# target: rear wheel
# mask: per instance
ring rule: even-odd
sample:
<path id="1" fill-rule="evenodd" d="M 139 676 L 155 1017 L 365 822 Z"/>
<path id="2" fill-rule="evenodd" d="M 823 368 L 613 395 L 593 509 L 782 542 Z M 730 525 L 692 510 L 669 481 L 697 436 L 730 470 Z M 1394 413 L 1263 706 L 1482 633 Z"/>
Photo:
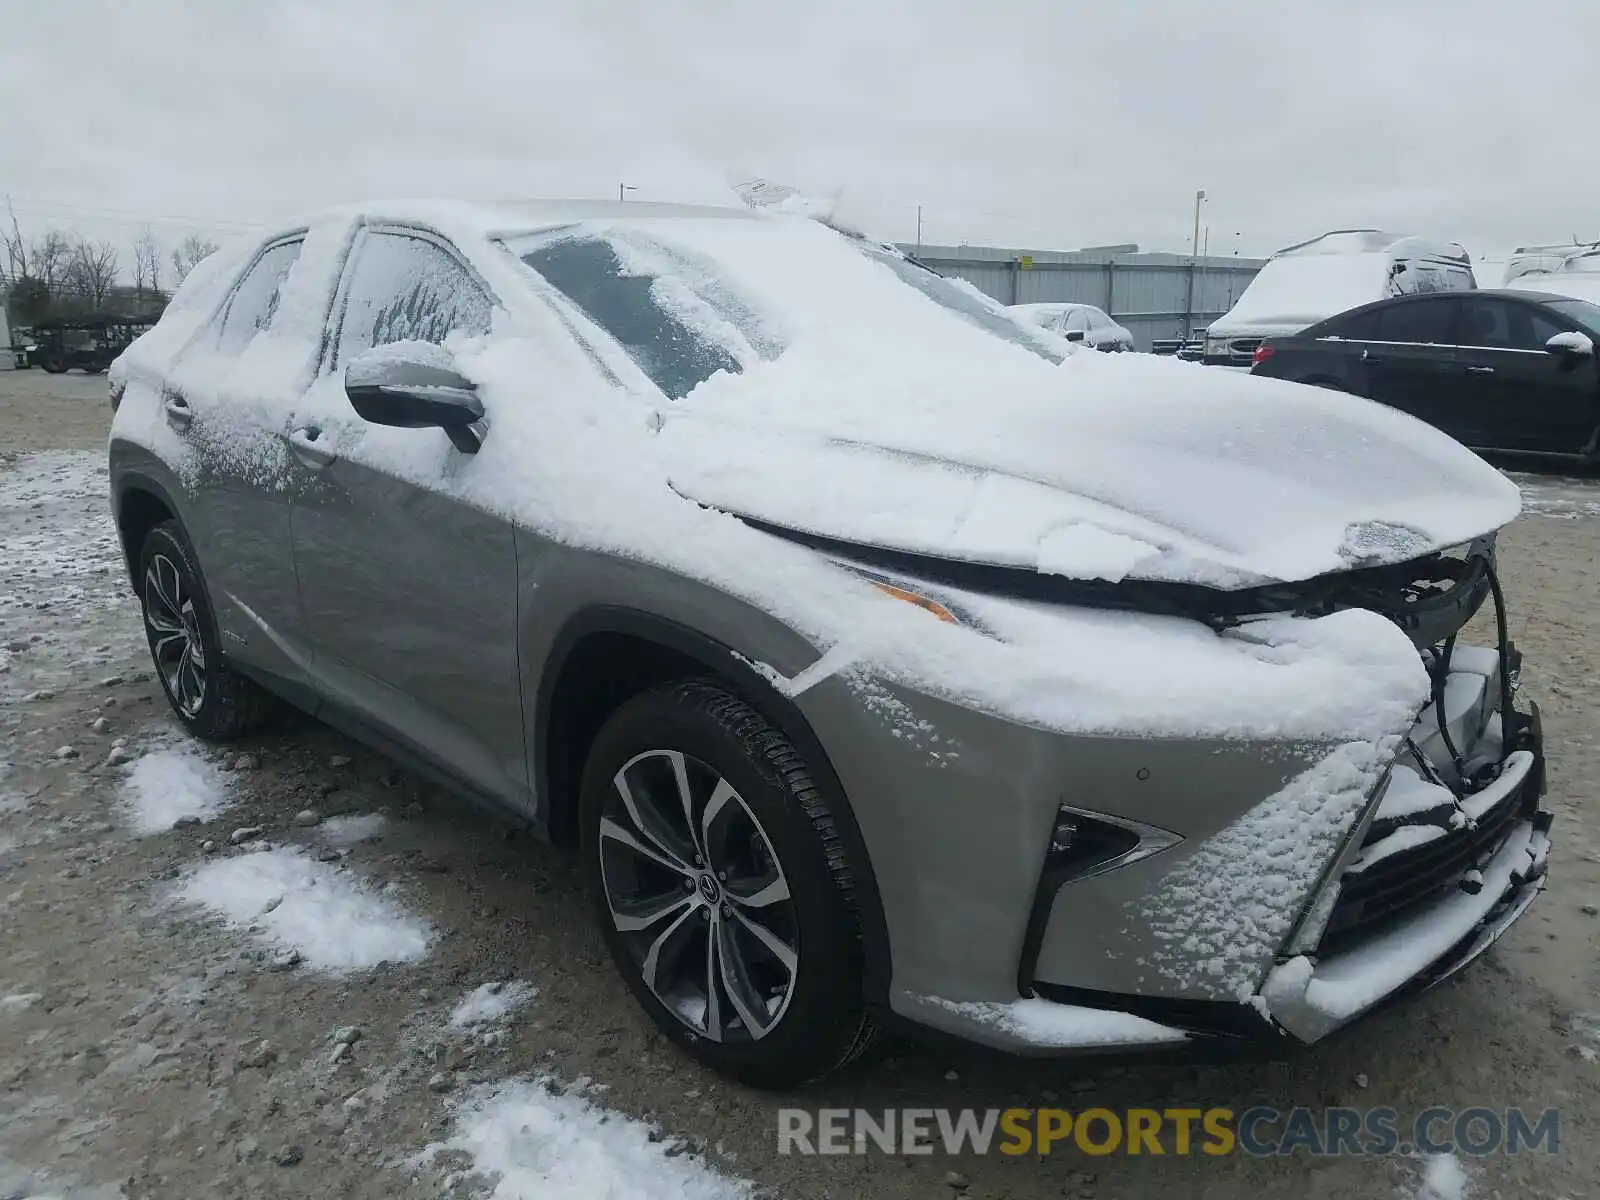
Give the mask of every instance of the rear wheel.
<path id="1" fill-rule="evenodd" d="M 622 705 L 598 735 L 584 771 L 580 801 L 582 855 L 593 904 L 613 958 L 637 1000 L 666 1035 L 710 1068 L 754 1087 L 789 1087 L 826 1074 L 861 1054 L 872 1038 L 860 986 L 862 946 L 854 885 L 828 804 L 791 742 L 748 704 L 710 682 L 687 681 L 652 690 Z"/>
<path id="2" fill-rule="evenodd" d="M 223 661 L 214 617 L 192 552 L 180 525 L 174 520 L 157 524 L 146 537 L 140 553 L 140 599 L 145 628 L 157 676 L 177 717 L 193 733 L 206 740 L 223 741 L 234 739 L 256 728 L 272 710 L 272 698 L 251 681 L 231 670 Z"/>
<path id="3" fill-rule="evenodd" d="M 48 358 L 43 361 L 42 366 L 47 373 L 56 374 L 65 373 L 68 369 L 65 362 L 57 358 Z"/>

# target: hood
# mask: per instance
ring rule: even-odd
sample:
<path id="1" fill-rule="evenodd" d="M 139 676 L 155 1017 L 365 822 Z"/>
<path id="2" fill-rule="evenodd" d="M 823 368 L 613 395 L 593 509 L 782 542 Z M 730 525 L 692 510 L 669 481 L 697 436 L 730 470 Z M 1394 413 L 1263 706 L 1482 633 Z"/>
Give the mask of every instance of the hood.
<path id="1" fill-rule="evenodd" d="M 1330 572 L 1402 562 L 1492 533 L 1518 515 L 1520 494 L 1499 472 L 1434 428 L 1377 404 L 1340 393 L 1142 355 L 1079 355 L 1056 368 L 1049 384 L 1020 395 L 930 396 L 949 380 L 900 380 L 901 392 L 919 397 L 915 405 L 863 396 L 859 404 L 777 402 L 778 388 L 743 412 L 730 403 L 696 406 L 695 396 L 667 418 L 659 432 L 674 489 L 703 504 L 795 532 L 885 549 L 1082 579 L 1163 581 L 1232 589 L 1307 580 Z M 827 386 L 808 372 L 809 384 L 831 398 L 847 392 L 848 379 Z"/>
<path id="2" fill-rule="evenodd" d="M 1247 320 L 1234 320 L 1224 317 L 1211 324 L 1205 331 L 1204 337 L 1216 339 L 1287 337 L 1297 333 L 1325 319 L 1328 314 L 1267 318 Z"/>

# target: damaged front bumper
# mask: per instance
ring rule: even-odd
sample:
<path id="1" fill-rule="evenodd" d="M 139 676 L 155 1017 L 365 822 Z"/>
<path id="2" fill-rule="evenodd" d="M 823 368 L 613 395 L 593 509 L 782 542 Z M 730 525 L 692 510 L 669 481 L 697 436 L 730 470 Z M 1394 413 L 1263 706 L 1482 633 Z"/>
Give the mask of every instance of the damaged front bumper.
<path id="1" fill-rule="evenodd" d="M 1383 783 L 1375 791 L 1275 956 L 1264 962 L 1254 984 L 1225 1001 L 1062 986 L 1030 976 L 1014 1002 L 957 1004 L 929 996 L 898 995 L 895 1007 L 919 1024 L 1013 1053 L 1038 1056 L 1117 1050 L 1168 1050 L 1205 1043 L 1314 1043 L 1399 994 L 1431 987 L 1475 960 L 1523 914 L 1547 883 L 1551 816 L 1539 807 L 1545 784 L 1542 729 L 1536 705 L 1502 719 L 1501 663 L 1510 662 L 1513 687 L 1518 657 L 1461 647 L 1436 699 L 1421 713 Z M 1072 911 L 1085 913 L 1086 892 Z"/>

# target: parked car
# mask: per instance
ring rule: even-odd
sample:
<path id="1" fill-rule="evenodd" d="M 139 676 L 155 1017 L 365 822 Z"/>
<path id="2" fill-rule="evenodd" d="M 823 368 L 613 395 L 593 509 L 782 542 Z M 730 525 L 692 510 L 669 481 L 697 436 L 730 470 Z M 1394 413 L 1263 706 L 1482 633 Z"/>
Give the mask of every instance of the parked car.
<path id="1" fill-rule="evenodd" d="M 1600 250 L 1590 248 L 1568 255 L 1550 270 L 1524 273 L 1506 286 L 1518 291 L 1531 291 L 1600 303 Z"/>
<path id="2" fill-rule="evenodd" d="M 1600 385 L 1593 345 L 1600 339 L 1600 305 L 1551 293 L 1508 290 L 1401 298 L 1364 306 L 1319 324 L 1295 336 L 1267 341 L 1257 351 L 1253 374 L 1341 389 L 1413 414 L 1476 449 L 1568 455 L 1595 461 L 1600 440 Z"/>
<path id="3" fill-rule="evenodd" d="M 1276 252 L 1253 279 L 1229 312 L 1208 327 L 1205 342 L 1206 364 L 1250 367 L 1255 350 L 1264 339 L 1291 335 L 1333 315 L 1365 303 L 1397 295 L 1474 289 L 1476 282 L 1467 252 L 1458 244 L 1433 242 L 1371 230 L 1335 231 Z"/>
<path id="4" fill-rule="evenodd" d="M 1021 319 L 1063 337 L 1069 341 L 1085 344 L 1098 350 L 1116 352 L 1134 350 L 1133 334 L 1097 307 L 1080 302 L 1013 304 L 1009 310 Z"/>
<path id="5" fill-rule="evenodd" d="M 1493 540 L 1520 508 L 1516 487 L 1450 438 L 1378 405 L 1135 354 L 1061 364 L 1060 345 L 970 288 L 802 217 L 644 204 L 556 203 L 502 207 L 378 204 L 316 216 L 197 266 L 160 320 L 112 368 L 111 505 L 158 676 L 178 721 L 197 737 L 226 741 L 259 726 L 279 696 L 578 851 L 598 924 L 625 985 L 670 1040 L 713 1069 L 758 1085 L 789 1086 L 851 1060 L 879 1026 L 927 1029 L 1024 1054 L 1319 1039 L 1390 996 L 1452 975 L 1521 914 L 1543 886 L 1549 847 L 1537 710 L 1516 702 L 1516 648 L 1457 646 L 1456 633 L 1498 587 Z"/>

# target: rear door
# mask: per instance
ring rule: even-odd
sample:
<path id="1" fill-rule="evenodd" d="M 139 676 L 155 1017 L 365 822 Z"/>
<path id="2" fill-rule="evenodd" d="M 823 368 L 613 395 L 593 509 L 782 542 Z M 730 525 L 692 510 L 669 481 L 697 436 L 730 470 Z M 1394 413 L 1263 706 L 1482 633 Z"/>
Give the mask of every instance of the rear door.
<path id="1" fill-rule="evenodd" d="M 505 803 L 525 805 L 527 779 L 516 643 L 517 567 L 512 523 L 457 498 L 472 481 L 477 459 L 455 449 L 441 429 L 401 429 L 366 425 L 343 396 L 343 372 L 353 357 L 376 346 L 412 339 L 442 345 L 450 333 L 487 335 L 494 302 L 487 288 L 449 243 L 424 229 L 370 226 L 360 233 L 341 285 L 326 363 L 288 437 L 306 478 L 292 504 L 295 560 L 318 684 L 349 715 Z"/>
<path id="2" fill-rule="evenodd" d="M 304 637 L 293 565 L 288 499 L 292 471 L 284 435 L 292 397 L 247 369 L 246 354 L 259 335 L 274 326 L 281 291 L 300 256 L 305 235 L 293 235 L 270 244 L 260 251 L 229 295 L 214 322 L 189 345 L 163 389 L 164 418 L 192 450 L 194 504 L 189 529 L 213 603 L 225 653 L 281 678 L 297 678 L 296 659 Z"/>
<path id="3" fill-rule="evenodd" d="M 1552 354 L 1544 344 L 1557 333 L 1576 331 L 1576 326 L 1534 303 L 1481 294 L 1466 301 L 1466 316 L 1461 335 L 1460 360 L 1464 387 L 1480 397 L 1487 418 L 1478 444 L 1484 447 L 1552 453 L 1577 453 L 1587 449 L 1597 425 L 1597 373 L 1594 357 L 1577 358 Z"/>
<path id="4" fill-rule="evenodd" d="M 1359 356 L 1370 398 L 1416 416 L 1468 444 L 1481 435 L 1483 420 L 1482 398 L 1462 387 L 1454 341 L 1461 314 L 1461 298 L 1449 293 L 1403 298 L 1371 311 L 1377 315 L 1371 341 L 1363 342 Z"/>

